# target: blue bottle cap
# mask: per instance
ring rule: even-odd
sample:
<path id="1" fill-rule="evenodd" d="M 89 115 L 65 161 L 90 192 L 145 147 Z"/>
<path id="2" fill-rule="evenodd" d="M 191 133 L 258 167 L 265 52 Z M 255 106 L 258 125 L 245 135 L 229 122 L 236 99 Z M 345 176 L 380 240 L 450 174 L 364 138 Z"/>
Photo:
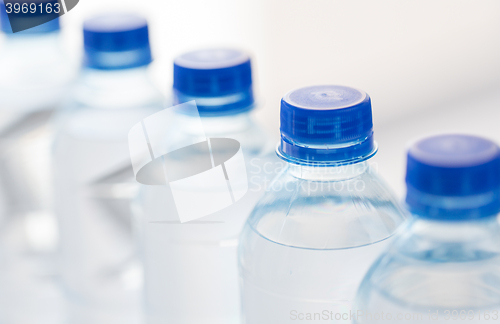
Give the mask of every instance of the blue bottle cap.
<path id="1" fill-rule="evenodd" d="M 500 148 L 492 141 L 483 138 L 467 135 L 447 134 L 426 138 L 419 141 L 412 146 L 408 153 L 406 182 L 407 186 L 407 194 L 406 201 L 412 212 L 423 217 L 454 220 L 475 218 L 497 214 L 500 210 Z"/>
<path id="2" fill-rule="evenodd" d="M 3 32 L 8 35 L 23 35 L 44 34 L 59 31 L 60 29 L 60 25 L 59 14 L 63 14 L 62 8 L 59 9 L 59 13 L 56 13 L 55 7 L 60 5 L 57 0 L 12 0 L 8 2 L 13 5 L 9 7 L 9 11 L 13 11 L 8 15 L 6 6 L 3 0 L 0 0 L 0 27 Z M 27 4 L 29 10 L 29 5 L 35 6 L 36 11 L 24 13 L 20 10 L 16 15 L 14 6 L 16 3 L 20 5 Z M 44 10 L 50 5 L 51 13 L 43 12 L 39 9 L 41 5 Z M 13 32 L 13 25 L 24 30 L 14 33 Z M 28 29 L 23 29 L 28 26 L 35 26 Z M 39 22 L 48 21 L 39 25 Z"/>
<path id="3" fill-rule="evenodd" d="M 343 164 L 356 163 L 372 157 L 377 152 L 377 147 L 373 137 L 373 131 L 371 99 L 365 92 L 345 86 L 327 85 L 320 85 L 297 89 L 286 94 L 281 101 L 281 144 L 278 150 L 278 155 L 289 162 L 300 164 Z"/>
<path id="4" fill-rule="evenodd" d="M 233 49 L 205 49 L 184 54 L 176 58 L 174 62 L 174 103 L 178 104 L 189 101 L 195 100 L 200 114 L 204 116 L 213 116 L 230 115 L 253 109 L 254 99 L 252 85 L 251 59 L 245 52 Z"/>
<path id="5" fill-rule="evenodd" d="M 90 68 L 106 70 L 127 69 L 148 65 L 152 60 L 149 38 L 147 20 L 139 16 L 131 14 L 108 14 L 88 19 L 84 24 L 84 31 L 85 65 Z"/>

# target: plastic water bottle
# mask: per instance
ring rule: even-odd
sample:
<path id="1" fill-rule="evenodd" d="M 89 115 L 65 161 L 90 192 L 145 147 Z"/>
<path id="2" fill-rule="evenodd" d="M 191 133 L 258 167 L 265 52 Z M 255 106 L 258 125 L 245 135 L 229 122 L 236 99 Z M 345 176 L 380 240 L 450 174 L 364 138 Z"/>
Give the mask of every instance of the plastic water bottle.
<path id="1" fill-rule="evenodd" d="M 356 323 L 385 323 L 391 321 L 398 323 L 452 323 L 456 322 L 479 323 L 498 320 L 500 315 L 500 228 L 496 217 L 500 211 L 500 149 L 495 143 L 483 138 L 467 135 L 446 134 L 422 139 L 411 146 L 408 155 L 406 183 L 407 187 L 406 203 L 413 216 L 402 232 L 398 234 L 387 251 L 376 261 L 366 276 L 359 290 L 356 305 Z"/>
<path id="2" fill-rule="evenodd" d="M 4 2 L 0 1 L 0 123 L 0 231 L 0 323 L 54 323 L 61 319 L 60 314 L 62 300 L 55 277 L 54 255 L 57 244 L 57 227 L 55 217 L 51 209 L 50 170 L 51 166 L 50 147 L 52 132 L 48 122 L 54 111 L 58 108 L 76 70 L 61 46 L 59 18 L 39 26 L 13 34 Z"/>
<path id="3" fill-rule="evenodd" d="M 310 322 L 328 322 L 330 312 L 349 312 L 357 289 L 366 271 L 379 252 L 386 247 L 390 238 L 405 218 L 392 193 L 368 161 L 378 151 L 373 134 L 371 100 L 367 94 L 359 90 L 343 86 L 324 85 L 301 88 L 290 92 L 281 100 L 281 144 L 276 152 L 287 165 L 280 175 L 275 179 L 250 216 L 242 234 L 239 250 L 239 263 L 244 323 L 251 324 Z"/>
<path id="4" fill-rule="evenodd" d="M 128 149 L 128 131 L 135 123 L 163 108 L 163 97 L 153 85 L 148 75 L 148 65 L 152 62 L 146 20 L 135 15 L 119 14 L 110 14 L 91 18 L 84 23 L 84 36 L 85 56 L 84 67 L 70 103 L 58 119 L 58 131 L 54 146 L 54 170 L 56 201 L 56 211 L 60 224 L 60 247 L 62 255 L 62 275 L 70 305 L 71 323 L 137 323 L 140 315 L 141 268 L 135 254 L 129 205 L 137 190 Z"/>
<path id="5" fill-rule="evenodd" d="M 249 213 L 262 193 L 264 186 L 263 164 L 274 162 L 273 146 L 264 132 L 254 121 L 250 113 L 255 104 L 252 86 L 251 63 L 249 56 L 241 51 L 230 49 L 206 49 L 180 55 L 174 62 L 174 100 L 177 104 L 196 100 L 198 114 L 188 114 L 173 110 L 170 129 L 163 137 L 166 147 L 179 149 L 160 158 L 167 166 L 172 164 L 189 165 L 189 161 L 202 161 L 205 155 L 208 159 L 207 173 L 196 166 L 191 166 L 185 171 L 189 176 L 179 189 L 178 181 L 162 186 L 143 186 L 136 208 L 136 214 L 145 269 L 145 282 L 147 322 L 151 324 L 164 323 L 189 324 L 195 323 L 220 324 L 238 323 L 240 317 L 237 254 L 238 237 Z M 233 148 L 231 143 L 237 143 L 236 148 L 241 147 L 246 167 L 236 172 L 231 171 L 230 163 L 224 159 L 216 161 L 219 154 L 230 156 L 234 153 L 226 154 Z M 243 186 L 248 182 L 248 190 L 239 191 L 232 181 L 234 177 L 243 179 Z M 183 216 L 193 218 L 193 213 L 200 214 L 207 213 L 206 217 L 181 222 Z M 227 207 L 215 209 L 206 197 L 216 205 L 224 199 L 228 199 Z M 179 174 L 167 171 L 170 179 L 181 178 Z M 216 175 L 207 180 L 194 181 L 208 174 Z M 231 197 L 226 195 L 228 188 L 224 176 L 232 188 Z M 209 155 L 202 147 L 208 143 L 212 146 Z M 184 193 L 185 201 L 176 200 L 178 192 Z M 159 181 L 163 180 L 163 174 L 158 176 Z M 185 209 L 191 211 L 185 215 Z M 150 134 L 149 141 L 154 140 Z"/>
<path id="6" fill-rule="evenodd" d="M 19 222 L 23 216 L 33 218 L 49 212 L 49 203 L 48 189 L 50 164 L 49 157 L 50 130 L 48 123 L 52 113 L 60 104 L 68 89 L 69 82 L 75 73 L 61 46 L 59 18 L 39 26 L 13 34 L 3 1 L 0 1 L 0 28 L 5 37 L 0 44 L 0 103 L 0 209 L 4 215 L 9 215 L 10 222 L 14 216 Z M 42 249 L 48 242 L 30 242 Z"/>

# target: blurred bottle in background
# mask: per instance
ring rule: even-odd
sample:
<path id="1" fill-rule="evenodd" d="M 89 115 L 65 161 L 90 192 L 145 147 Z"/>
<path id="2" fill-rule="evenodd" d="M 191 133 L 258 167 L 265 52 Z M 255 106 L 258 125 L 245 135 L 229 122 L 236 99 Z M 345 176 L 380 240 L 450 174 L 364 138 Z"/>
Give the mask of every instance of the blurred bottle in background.
<path id="1" fill-rule="evenodd" d="M 280 175 L 270 184 L 270 189 L 262 198 L 252 213 L 242 234 L 239 251 L 239 264 L 242 287 L 242 302 L 244 322 L 248 324 L 283 323 L 293 323 L 300 319 L 299 313 L 321 313 L 325 310 L 349 313 L 357 289 L 366 271 L 377 255 L 388 243 L 390 238 L 405 218 L 391 190 L 368 163 L 368 159 L 374 156 L 377 150 L 373 135 L 371 100 L 366 93 L 349 87 L 324 85 L 301 88 L 290 92 L 281 101 L 281 144 L 277 153 L 288 165 Z"/>
<path id="2" fill-rule="evenodd" d="M 498 319 L 500 310 L 500 228 L 496 217 L 500 211 L 500 148 L 490 140 L 468 135 L 441 135 L 422 139 L 412 145 L 408 153 L 406 184 L 407 188 L 406 202 L 413 216 L 402 232 L 398 234 L 389 248 L 373 265 L 360 287 L 356 301 L 356 323 L 382 323 L 391 320 L 408 323 L 442 323 L 455 322 L 480 323 Z"/>
<path id="3" fill-rule="evenodd" d="M 58 18 L 49 22 L 21 32 L 13 33 L 4 2 L 0 0 L 0 24 L 3 35 L 0 44 L 0 323 L 53 323 L 58 320 L 60 299 L 55 280 L 54 256 L 57 240 L 57 227 L 54 214 L 51 209 L 50 180 L 50 145 L 52 132 L 48 122 L 67 92 L 69 84 L 76 71 L 75 67 L 64 52 L 60 37 L 60 22 Z M 52 3 L 58 1 L 40 1 L 40 3 Z"/>
<path id="4" fill-rule="evenodd" d="M 131 14 L 107 14 L 87 20 L 84 24 L 84 43 L 85 53 L 84 66 L 70 102 L 56 122 L 58 128 L 54 146 L 55 207 L 60 226 L 60 236 L 61 264 L 63 281 L 70 303 L 70 323 L 138 323 L 140 314 L 141 269 L 136 257 L 131 230 L 129 201 L 137 192 L 128 149 L 128 130 L 143 118 L 162 109 L 164 104 L 162 95 L 153 85 L 148 74 L 148 66 L 152 60 L 149 41 L 147 20 Z"/>
<path id="5" fill-rule="evenodd" d="M 181 177 L 167 168 L 174 165 L 181 170 L 192 161 L 202 161 L 204 156 L 212 156 L 212 171 L 216 172 L 221 165 L 227 164 L 221 177 L 229 182 L 233 195 L 228 207 L 211 213 L 205 217 L 194 220 L 193 213 L 204 213 L 211 207 L 199 201 L 198 197 L 212 195 L 215 202 L 222 197 L 228 188 L 225 181 L 220 185 L 211 182 L 217 178 L 202 182 L 188 181 L 184 185 L 168 186 L 143 186 L 135 208 L 135 213 L 145 269 L 145 283 L 147 322 L 151 324 L 169 323 L 186 324 L 198 323 L 217 324 L 238 323 L 240 318 L 240 309 L 237 267 L 237 251 L 238 237 L 246 219 L 258 198 L 263 192 L 265 177 L 263 166 L 267 164 L 270 178 L 274 177 L 273 164 L 277 160 L 272 150 L 273 144 L 260 126 L 256 124 L 251 115 L 251 110 L 255 107 L 252 79 L 251 61 L 248 55 L 241 51 L 230 49 L 207 49 L 187 53 L 178 57 L 174 63 L 174 100 L 176 104 L 196 100 L 198 114 L 183 113 L 172 108 L 171 128 L 159 137 L 169 151 L 180 149 L 162 157 L 167 169 L 167 173 L 176 178 Z M 217 162 L 217 155 L 228 156 L 237 140 L 244 156 L 243 170 L 234 172 L 224 158 Z M 182 213 L 172 195 L 180 192 L 188 199 L 182 207 L 191 210 L 187 214 L 191 221 L 181 223 Z M 187 174 L 194 176 L 199 170 L 184 170 Z M 244 183 L 232 182 L 235 178 L 244 177 Z M 202 145 L 210 145 L 210 153 L 206 155 L 208 147 L 204 150 Z M 155 139 L 150 135 L 150 144 Z M 158 173 L 160 183 L 163 176 Z M 245 183 L 248 189 L 245 194 Z"/>

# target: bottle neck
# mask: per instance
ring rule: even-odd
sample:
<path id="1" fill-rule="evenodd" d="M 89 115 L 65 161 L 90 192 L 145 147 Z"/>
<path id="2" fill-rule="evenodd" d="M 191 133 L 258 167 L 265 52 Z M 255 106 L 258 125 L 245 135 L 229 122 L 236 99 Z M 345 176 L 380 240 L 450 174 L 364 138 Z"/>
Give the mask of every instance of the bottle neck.
<path id="1" fill-rule="evenodd" d="M 148 66 L 144 66 L 140 67 L 127 69 L 113 70 L 105 70 L 89 68 L 84 68 L 82 72 L 82 78 L 85 83 L 90 83 L 97 86 L 105 86 L 122 87 L 125 85 L 131 85 L 135 83 L 143 81 L 145 82 L 149 82 L 148 70 Z"/>
<path id="2" fill-rule="evenodd" d="M 336 166 L 321 166 L 301 165 L 290 163 L 288 163 L 288 172 L 294 177 L 300 179 L 312 181 L 340 181 L 352 179 L 366 172 L 369 168 L 368 160 L 358 163 Z"/>
<path id="3" fill-rule="evenodd" d="M 285 161 L 304 165 L 314 165 L 319 163 L 324 164 L 329 164 L 338 165 L 342 164 L 347 165 L 360 162 L 365 161 L 371 158 L 376 154 L 378 147 L 375 141 L 372 133 L 368 137 L 345 143 L 339 143 L 335 144 L 333 140 L 328 144 L 299 143 L 295 137 L 295 139 L 287 137 L 283 130 L 281 132 L 281 142 L 276 153 Z"/>
<path id="4" fill-rule="evenodd" d="M 184 132 L 195 135 L 203 131 L 207 136 L 212 137 L 222 136 L 226 134 L 232 134 L 241 132 L 249 128 L 254 124 L 249 112 L 243 112 L 233 115 L 229 115 L 214 117 L 202 117 L 187 115 L 180 113 L 176 113 L 177 125 L 185 125 Z M 203 126 L 203 130 L 199 129 L 198 118 L 201 118 Z"/>
<path id="5" fill-rule="evenodd" d="M 103 70 L 88 68 L 83 69 L 77 86 L 74 91 L 74 98 L 76 102 L 89 107 L 103 109 L 126 109 L 151 105 L 161 108 L 164 103 L 164 99 L 162 95 L 150 80 L 147 67 L 141 67 L 119 70 Z"/>
<path id="6" fill-rule="evenodd" d="M 55 31 L 47 33 L 19 34 L 6 34 L 4 38 L 4 46 L 13 47 L 18 47 L 22 48 L 29 47 L 31 52 L 32 51 L 36 52 L 37 48 L 41 47 L 50 46 L 59 46 L 60 42 L 60 31 Z"/>

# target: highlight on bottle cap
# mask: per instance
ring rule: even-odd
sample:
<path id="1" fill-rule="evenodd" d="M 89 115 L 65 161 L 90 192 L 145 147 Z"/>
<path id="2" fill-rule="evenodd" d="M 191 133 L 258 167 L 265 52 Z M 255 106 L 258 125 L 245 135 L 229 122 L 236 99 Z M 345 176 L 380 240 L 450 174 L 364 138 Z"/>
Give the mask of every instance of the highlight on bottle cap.
<path id="1" fill-rule="evenodd" d="M 283 159 L 300 164 L 307 163 L 332 163 L 339 164 L 360 162 L 373 156 L 377 152 L 377 147 L 373 137 L 373 129 L 371 100 L 368 94 L 360 90 L 344 86 L 332 85 L 319 85 L 296 89 L 286 94 L 281 101 L 281 144 L 277 152 Z"/>
<path id="2" fill-rule="evenodd" d="M 406 183 L 407 183 L 407 194 L 406 201 L 412 212 L 421 216 L 453 220 L 475 218 L 493 215 L 500 212 L 500 149 L 497 144 L 487 139 L 471 135 L 455 134 L 443 134 L 422 139 L 412 145 L 408 152 Z"/>
<path id="3" fill-rule="evenodd" d="M 84 23 L 84 33 L 85 65 L 91 68 L 108 70 L 117 69 L 126 69 L 148 65 L 152 60 L 149 38 L 148 24 L 146 19 L 140 16 L 133 14 L 105 14 L 88 19 Z"/>
<path id="4" fill-rule="evenodd" d="M 214 116 L 229 115 L 247 111 L 253 108 L 254 102 L 252 83 L 252 73 L 250 56 L 244 52 L 236 49 L 217 48 L 199 50 L 182 54 L 174 60 L 174 79 L 173 83 L 174 97 L 174 104 L 178 104 L 192 100 L 196 101 L 200 116 Z"/>

